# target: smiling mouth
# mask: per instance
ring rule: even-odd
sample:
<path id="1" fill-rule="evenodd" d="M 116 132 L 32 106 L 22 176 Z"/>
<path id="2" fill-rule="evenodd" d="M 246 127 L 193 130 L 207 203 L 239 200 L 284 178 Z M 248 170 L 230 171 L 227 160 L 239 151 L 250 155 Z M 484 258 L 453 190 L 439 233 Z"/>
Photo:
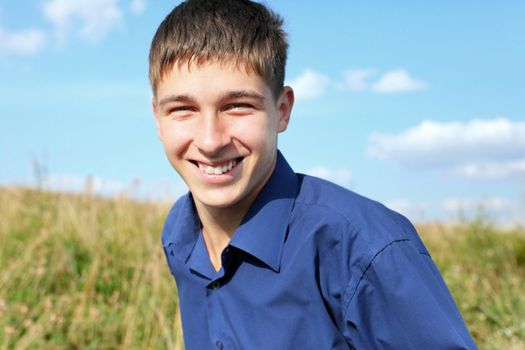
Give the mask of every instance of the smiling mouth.
<path id="1" fill-rule="evenodd" d="M 222 164 L 214 165 L 207 164 L 196 161 L 190 161 L 195 165 L 201 170 L 201 172 L 207 175 L 216 175 L 216 176 L 228 173 L 240 162 L 243 160 L 243 156 L 223 163 Z"/>

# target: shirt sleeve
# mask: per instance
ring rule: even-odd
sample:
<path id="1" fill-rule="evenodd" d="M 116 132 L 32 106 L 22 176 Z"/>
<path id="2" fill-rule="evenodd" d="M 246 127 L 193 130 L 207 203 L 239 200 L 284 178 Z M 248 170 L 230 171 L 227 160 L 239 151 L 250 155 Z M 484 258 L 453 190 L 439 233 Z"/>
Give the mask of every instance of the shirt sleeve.
<path id="1" fill-rule="evenodd" d="M 367 349 L 437 349 L 441 350 L 454 349 L 477 349 L 476 345 L 471 337 L 450 293 L 431 257 L 425 252 L 419 251 L 411 241 L 407 239 L 393 242 L 377 253 L 363 274 L 353 293 L 346 308 L 345 317 L 346 322 L 344 332 L 348 341 L 356 350 Z"/>

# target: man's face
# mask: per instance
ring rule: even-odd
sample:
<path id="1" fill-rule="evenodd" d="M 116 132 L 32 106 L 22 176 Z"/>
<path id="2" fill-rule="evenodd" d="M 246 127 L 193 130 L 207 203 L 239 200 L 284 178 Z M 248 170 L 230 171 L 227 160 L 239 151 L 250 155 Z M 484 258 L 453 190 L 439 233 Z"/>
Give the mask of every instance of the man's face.
<path id="1" fill-rule="evenodd" d="M 287 87 L 281 96 L 275 101 L 270 89 L 260 76 L 230 64 L 210 62 L 202 65 L 174 65 L 173 69 L 158 85 L 156 99 L 152 102 L 158 129 L 159 137 L 163 143 L 167 158 L 188 186 L 198 207 L 228 208 L 238 206 L 247 209 L 271 174 L 276 163 L 277 134 L 286 129 L 293 102 L 293 91 Z"/>

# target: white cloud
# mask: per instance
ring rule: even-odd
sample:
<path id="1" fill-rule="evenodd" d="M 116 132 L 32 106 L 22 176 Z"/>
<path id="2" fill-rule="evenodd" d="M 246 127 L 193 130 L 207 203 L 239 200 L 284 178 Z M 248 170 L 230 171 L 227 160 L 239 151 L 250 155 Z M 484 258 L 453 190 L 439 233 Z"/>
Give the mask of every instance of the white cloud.
<path id="1" fill-rule="evenodd" d="M 347 169 L 342 168 L 340 169 L 331 169 L 327 167 L 323 166 L 318 166 L 311 168 L 304 173 L 309 175 L 318 177 L 335 183 L 340 185 L 344 187 L 351 187 L 351 183 L 352 179 L 351 172 Z"/>
<path id="2" fill-rule="evenodd" d="M 428 205 L 422 202 L 416 202 L 409 199 L 403 198 L 398 199 L 390 200 L 383 203 L 389 208 L 402 214 L 408 218 L 412 221 L 419 222 L 425 221 L 427 219 Z"/>
<path id="3" fill-rule="evenodd" d="M 362 92 L 364 91 L 378 93 L 397 93 L 421 90 L 428 87 L 427 83 L 413 79 L 405 69 L 400 68 L 392 70 L 386 72 L 380 76 L 376 78 L 376 71 L 372 69 L 354 69 L 343 72 L 344 84 L 349 90 Z"/>
<path id="4" fill-rule="evenodd" d="M 468 222 L 475 219 L 482 219 L 495 225 L 501 227 L 513 227 L 518 224 L 524 225 L 525 219 L 522 214 L 524 209 L 522 204 L 513 200 L 497 196 L 489 196 L 484 198 L 462 197 L 449 197 L 435 203 L 429 202 L 420 202 L 405 198 L 389 200 L 384 202 L 386 206 L 404 215 L 412 221 L 416 223 L 420 223 L 438 221 L 451 223 L 464 221 Z"/>
<path id="5" fill-rule="evenodd" d="M 122 182 L 103 178 L 96 176 L 91 177 L 89 176 L 82 176 L 66 174 L 60 175 L 53 175 L 46 179 L 45 188 L 55 191 L 64 192 L 81 192 L 88 191 L 98 195 L 111 196 L 117 195 L 124 192 L 128 186 L 128 185 Z"/>
<path id="6" fill-rule="evenodd" d="M 313 99 L 319 97 L 324 94 L 324 93 L 329 86 L 330 82 L 329 78 L 326 76 L 309 69 L 305 69 L 299 76 L 292 80 L 286 83 L 294 89 L 295 95 L 296 100 L 308 100 Z"/>
<path id="7" fill-rule="evenodd" d="M 466 210 L 470 210 L 475 207 L 473 199 L 467 198 L 454 197 L 450 197 L 442 201 L 441 206 L 444 211 L 450 215 L 458 215 Z"/>
<path id="8" fill-rule="evenodd" d="M 70 193 L 88 193 L 99 196 L 108 197 L 114 197 L 124 195 L 137 200 L 163 200 L 172 201 L 188 191 L 186 185 L 179 179 L 175 180 L 169 179 L 159 179 L 154 181 L 146 182 L 139 179 L 133 179 L 129 181 L 110 179 L 98 176 L 85 176 L 73 174 L 53 174 L 44 178 L 41 185 L 44 189 L 57 192 Z"/>
<path id="9" fill-rule="evenodd" d="M 393 93 L 413 91 L 421 90 L 427 88 L 428 85 L 424 82 L 416 80 L 410 76 L 406 70 L 402 69 L 396 69 L 387 72 L 382 75 L 378 81 L 371 86 L 371 90 L 374 92 L 383 93 Z"/>
<path id="10" fill-rule="evenodd" d="M 467 164 L 455 168 L 450 172 L 451 174 L 467 180 L 509 180 L 514 179 L 521 180 L 525 179 L 525 158 L 521 159 L 497 162 L 471 163 Z"/>
<path id="11" fill-rule="evenodd" d="M 334 81 L 330 79 L 325 75 L 314 71 L 310 69 L 305 69 L 299 76 L 286 83 L 294 89 L 297 100 L 310 100 L 322 96 L 329 88 L 337 90 L 345 90 L 361 92 L 386 93 L 396 93 L 426 89 L 429 84 L 413 79 L 405 69 L 398 69 L 389 71 L 376 78 L 376 71 L 372 69 L 353 69 L 343 72 L 342 81 Z"/>
<path id="12" fill-rule="evenodd" d="M 525 153 L 525 122 L 514 122 L 502 117 L 484 120 L 476 119 L 466 122 L 438 122 L 426 120 L 417 126 L 396 134 L 372 133 L 369 137 L 368 153 L 375 157 L 383 159 L 391 159 L 407 165 L 418 166 L 461 165 L 473 163 L 520 159 Z M 516 168 L 519 165 L 511 165 Z"/>
<path id="13" fill-rule="evenodd" d="M 506 209 L 510 206 L 510 202 L 503 198 L 499 197 L 491 197 L 480 200 L 476 200 L 472 198 L 451 197 L 446 199 L 442 201 L 442 206 L 445 211 L 451 214 L 456 214 L 461 211 L 469 212 L 474 210 L 478 210 L 482 208 L 486 210 L 497 211 L 501 211 Z"/>
<path id="14" fill-rule="evenodd" d="M 19 54 L 24 55 L 24 54 L 29 55 L 37 53 L 43 49 L 45 42 L 45 35 L 39 30 L 34 28 L 30 28 L 17 32 L 8 32 L 0 28 L 0 54 L 5 53 Z"/>
<path id="15" fill-rule="evenodd" d="M 89 40 L 96 40 L 102 37 L 113 28 L 121 24 L 122 20 L 122 12 L 116 0 L 51 0 L 45 4 L 43 9 L 45 18 L 51 21 L 55 26 L 56 32 L 60 40 L 64 41 L 72 34 L 77 34 Z"/>
<path id="16" fill-rule="evenodd" d="M 146 4 L 145 0 L 132 0 L 129 6 L 131 11 L 136 14 L 140 14 L 144 12 L 146 5 Z"/>
<path id="17" fill-rule="evenodd" d="M 441 208 L 450 219 L 471 220 L 475 218 L 482 218 L 500 226 L 512 226 L 519 223 L 524 224 L 524 219 L 522 213 L 523 210 L 519 204 L 501 197 L 494 196 L 480 199 L 476 199 L 467 197 L 452 197 L 444 199 L 441 204 Z"/>
<path id="18" fill-rule="evenodd" d="M 370 89 L 370 84 L 369 79 L 374 75 L 375 71 L 371 69 L 356 69 L 352 70 L 349 70 L 343 73 L 346 86 L 351 90 L 354 91 L 366 91 Z"/>

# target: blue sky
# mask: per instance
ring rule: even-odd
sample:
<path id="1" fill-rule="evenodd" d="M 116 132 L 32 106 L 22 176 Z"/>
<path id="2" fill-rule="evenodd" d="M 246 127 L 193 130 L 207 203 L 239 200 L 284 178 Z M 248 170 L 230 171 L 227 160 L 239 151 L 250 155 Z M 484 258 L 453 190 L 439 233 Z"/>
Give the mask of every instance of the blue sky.
<path id="1" fill-rule="evenodd" d="M 280 137 L 280 148 L 296 171 L 309 173 L 329 179 L 402 212 L 414 221 L 453 220 L 482 211 L 504 226 L 525 219 L 525 1 L 494 2 L 456 1 L 425 2 L 417 1 L 330 1 L 323 5 L 317 2 L 271 0 L 266 3 L 284 17 L 290 41 L 287 81 L 295 90 L 297 99 L 289 129 Z M 147 58 L 150 41 L 159 23 L 178 2 L 145 0 L 49 0 L 15 1 L 0 0 L 0 185 L 36 185 L 35 161 L 44 169 L 44 186 L 56 190 L 80 191 L 90 176 L 94 192 L 112 196 L 124 192 L 139 198 L 172 200 L 187 189 L 168 164 L 156 135 L 150 104 L 151 95 L 147 78 Z"/>

